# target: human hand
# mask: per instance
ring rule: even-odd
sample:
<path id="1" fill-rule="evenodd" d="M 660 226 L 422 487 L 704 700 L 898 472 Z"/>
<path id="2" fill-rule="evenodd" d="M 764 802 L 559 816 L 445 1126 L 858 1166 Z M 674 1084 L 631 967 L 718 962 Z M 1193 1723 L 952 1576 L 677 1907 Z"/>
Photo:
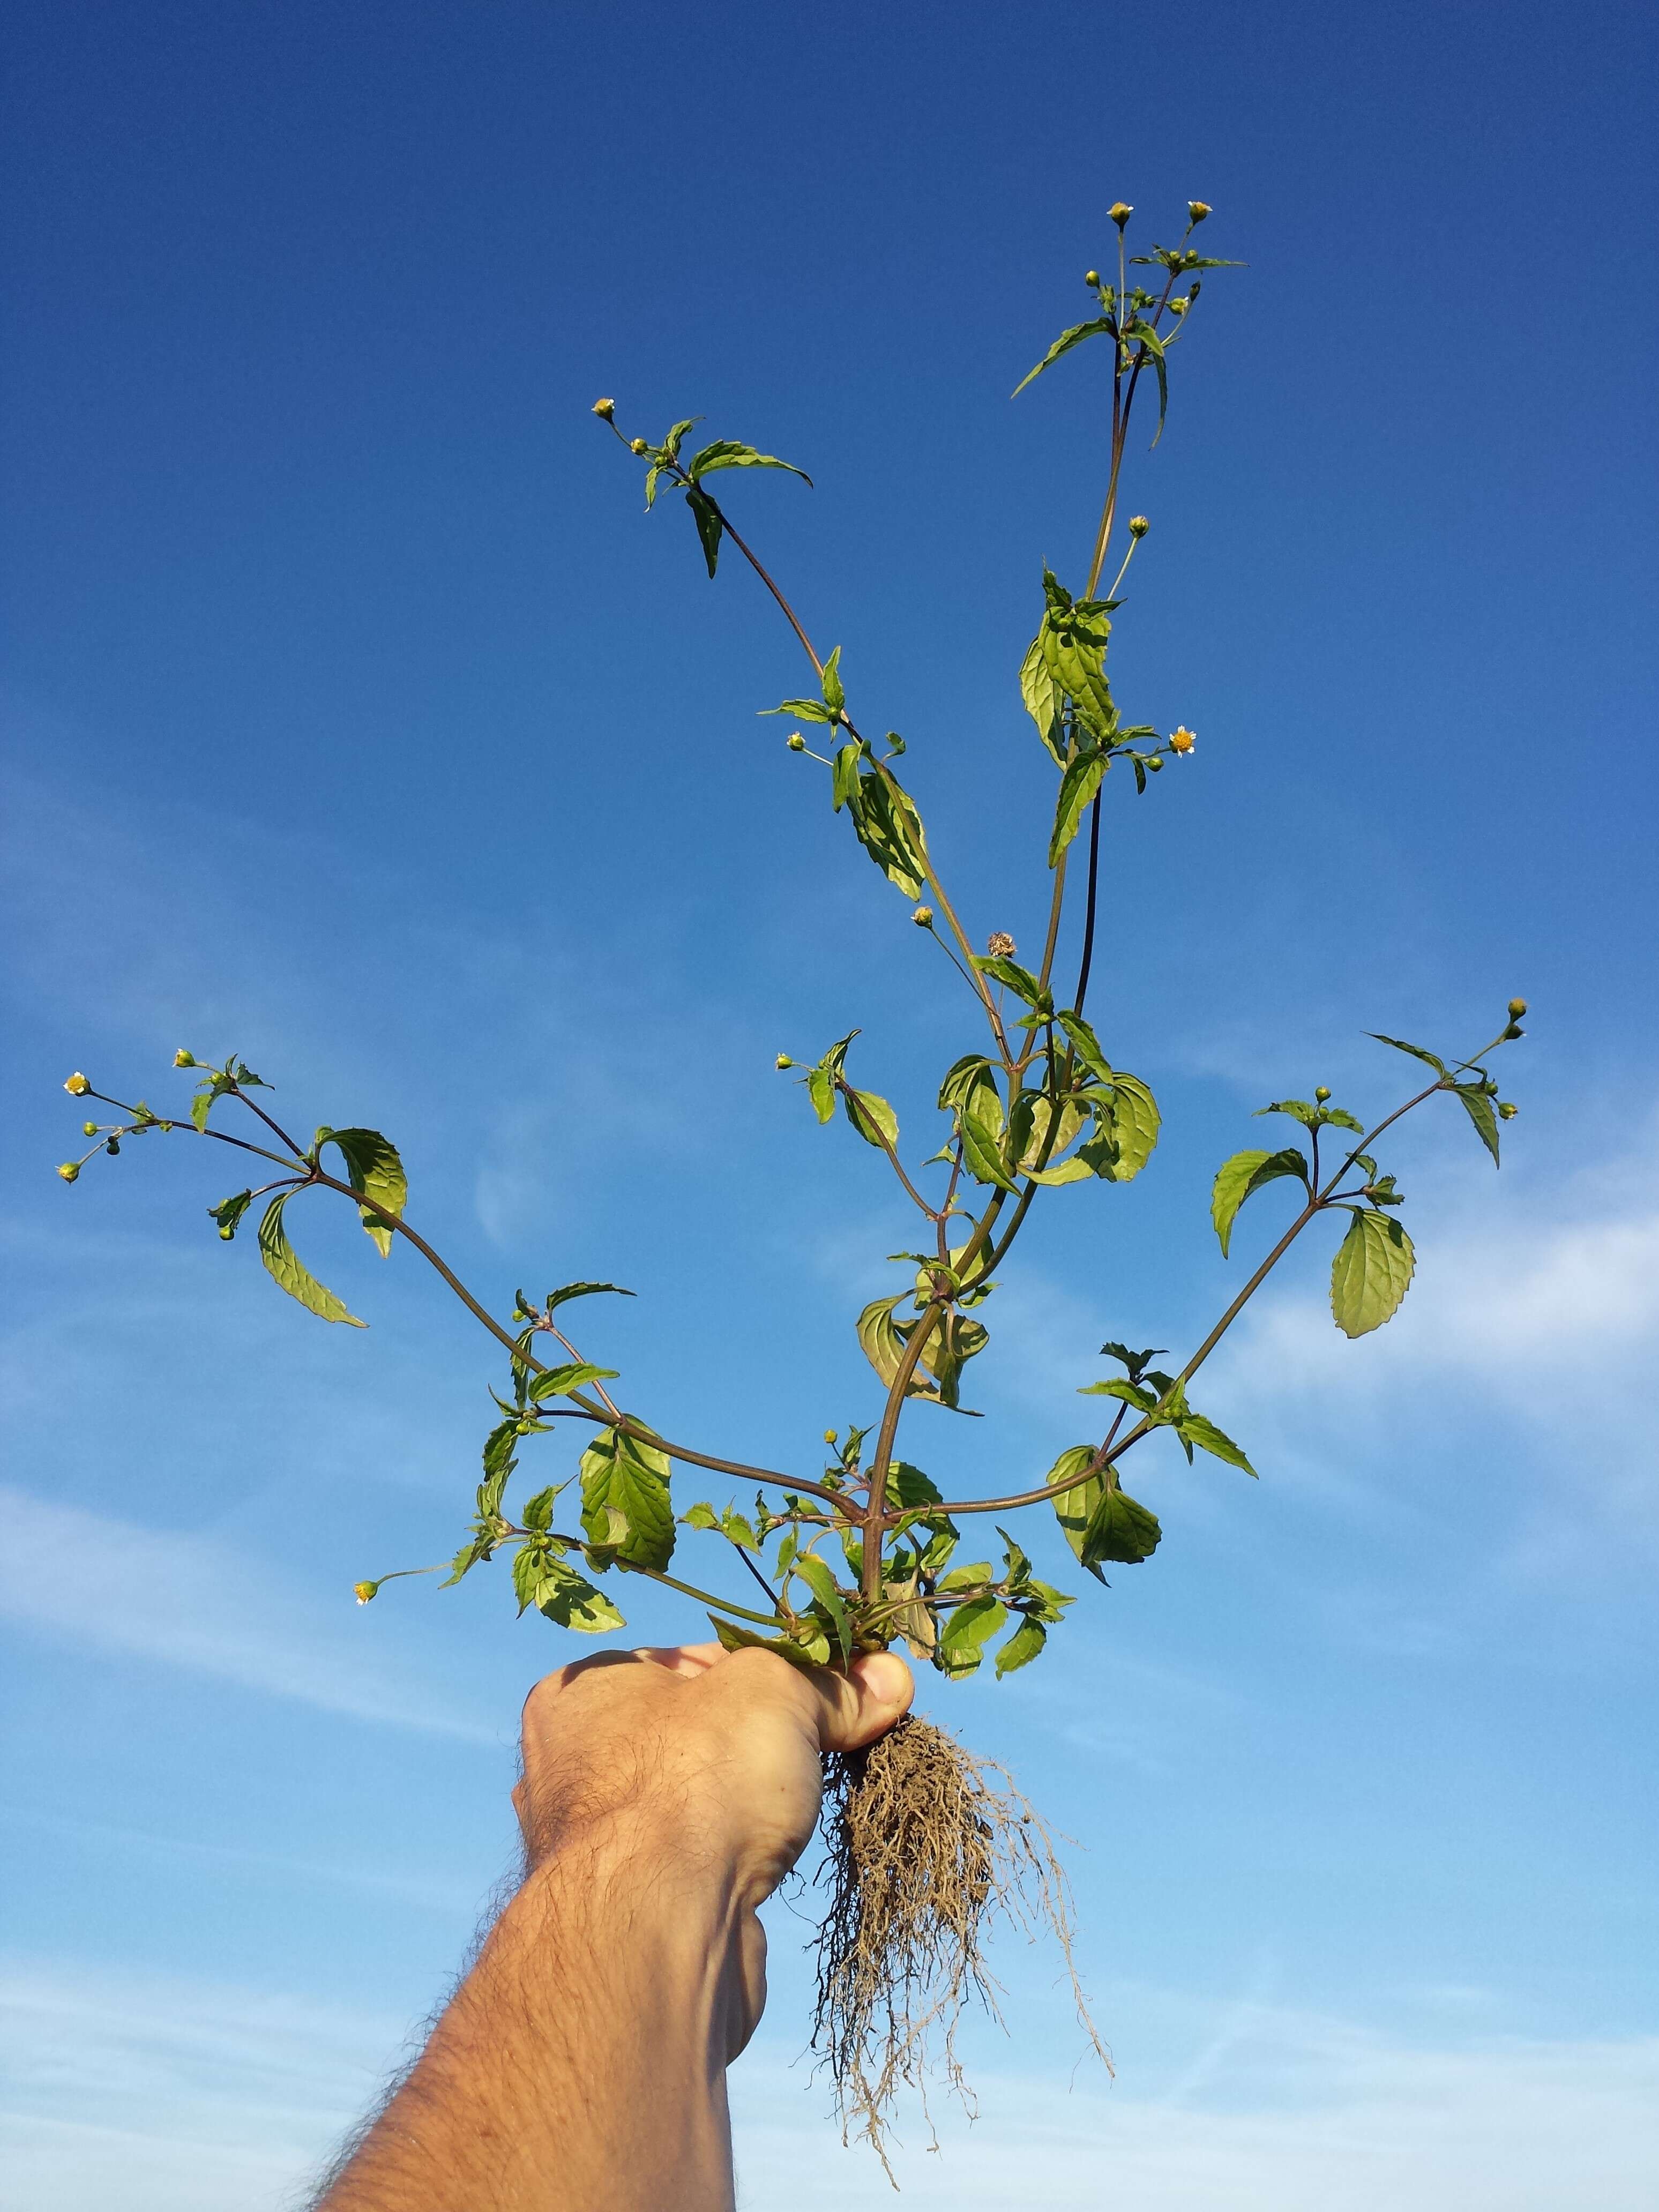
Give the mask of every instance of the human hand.
<path id="1" fill-rule="evenodd" d="M 908 1668 L 890 1652 L 858 1657 L 848 1674 L 799 1668 L 757 1648 L 729 1652 L 710 1644 L 600 1654 L 550 1674 L 531 1691 L 523 1714 L 523 1777 L 513 1794 L 531 1869 L 593 1850 L 609 1875 L 623 1863 L 663 1887 L 713 1884 L 730 1899 L 737 1984 L 727 2040 L 733 2057 L 752 2032 L 764 2003 L 764 1937 L 755 1911 L 789 1871 L 810 1840 L 820 1808 L 822 1752 L 854 1749 L 875 1741 L 909 1708 L 914 1687 Z"/>

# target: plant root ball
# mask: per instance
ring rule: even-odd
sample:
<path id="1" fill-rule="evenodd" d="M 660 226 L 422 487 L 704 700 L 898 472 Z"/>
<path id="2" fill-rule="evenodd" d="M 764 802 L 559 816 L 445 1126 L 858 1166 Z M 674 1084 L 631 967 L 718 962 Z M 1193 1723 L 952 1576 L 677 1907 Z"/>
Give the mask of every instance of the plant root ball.
<path id="1" fill-rule="evenodd" d="M 951 1734 L 913 1715 L 867 1749 L 826 1755 L 822 1881 L 830 1899 L 816 1944 L 817 1995 L 811 2047 L 831 2077 L 844 2140 L 866 2140 L 887 2165 L 885 2143 L 895 2100 L 904 2087 L 920 2092 L 926 2115 L 927 2078 L 939 2075 L 971 2114 L 974 2104 L 954 2047 L 960 2014 L 972 1998 L 1000 2021 L 999 1988 L 986 1966 L 983 1945 L 999 1917 L 1033 1940 L 1046 1929 L 1054 1936 L 1066 1963 L 1079 2021 L 1103 2063 L 1111 2065 L 1088 2014 L 1073 1964 L 1071 1894 L 1049 1831 L 1000 1765 L 965 1752 Z"/>

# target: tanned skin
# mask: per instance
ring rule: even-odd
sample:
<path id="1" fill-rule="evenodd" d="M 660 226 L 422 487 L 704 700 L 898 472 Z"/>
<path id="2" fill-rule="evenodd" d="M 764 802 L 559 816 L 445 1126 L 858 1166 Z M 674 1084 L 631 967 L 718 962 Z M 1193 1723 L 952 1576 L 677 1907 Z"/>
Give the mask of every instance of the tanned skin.
<path id="1" fill-rule="evenodd" d="M 909 1705 L 913 1684 L 902 1662 L 885 1652 L 855 1661 L 849 1676 L 798 1669 L 768 1652 L 709 1645 L 602 1654 L 550 1674 L 529 1694 L 523 1719 L 523 1778 L 513 1795 L 526 1846 L 526 1874 L 411 2071 L 317 2203 L 316 2212 L 731 2212 L 735 2200 L 724 2070 L 753 2034 L 765 2002 L 765 1939 L 757 1911 L 807 1846 L 819 1811 L 822 1751 L 857 1748 L 884 1733 Z"/>

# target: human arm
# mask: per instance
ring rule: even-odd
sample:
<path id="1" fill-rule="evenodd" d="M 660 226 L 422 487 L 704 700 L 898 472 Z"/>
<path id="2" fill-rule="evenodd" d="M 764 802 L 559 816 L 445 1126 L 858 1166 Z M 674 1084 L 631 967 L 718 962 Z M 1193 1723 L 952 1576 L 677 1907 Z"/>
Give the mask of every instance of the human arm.
<path id="1" fill-rule="evenodd" d="M 728 2212 L 733 2198 L 724 2069 L 748 2042 L 764 2005 L 765 1939 L 756 1911 L 805 1849 L 817 1817 L 822 1750 L 853 1748 L 881 1735 L 910 1703 L 908 1669 L 889 1653 L 856 1661 L 849 1676 L 794 1668 L 765 1651 L 704 1646 L 597 1656 L 545 1678 L 526 1701 L 523 1778 L 514 1792 L 528 1870 L 415 2066 L 319 2202 L 317 2212 Z"/>

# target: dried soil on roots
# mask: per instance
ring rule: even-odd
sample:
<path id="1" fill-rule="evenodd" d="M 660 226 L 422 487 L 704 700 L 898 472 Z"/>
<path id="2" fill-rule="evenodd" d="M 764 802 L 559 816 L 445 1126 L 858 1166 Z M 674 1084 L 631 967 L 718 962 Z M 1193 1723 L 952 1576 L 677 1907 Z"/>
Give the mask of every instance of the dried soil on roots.
<path id="1" fill-rule="evenodd" d="M 1048 1829 L 998 1764 L 975 1757 L 933 1723 L 909 1716 L 868 1749 L 825 1757 L 824 1863 L 819 1876 L 830 1895 L 816 1945 L 817 1995 L 812 2048 L 832 2078 L 844 2139 L 866 2139 L 884 2160 L 893 2104 L 903 2087 L 920 2092 L 926 2113 L 928 2078 L 940 2077 L 971 2114 L 974 2104 L 954 2047 L 961 2013 L 971 1999 L 1000 2022 L 998 1986 L 985 1964 L 984 1944 L 1000 1918 L 1034 1940 L 1046 1931 L 1059 1943 L 1080 2022 L 1103 2063 L 1111 2064 L 1090 2019 L 1073 1963 L 1071 1893 Z"/>

